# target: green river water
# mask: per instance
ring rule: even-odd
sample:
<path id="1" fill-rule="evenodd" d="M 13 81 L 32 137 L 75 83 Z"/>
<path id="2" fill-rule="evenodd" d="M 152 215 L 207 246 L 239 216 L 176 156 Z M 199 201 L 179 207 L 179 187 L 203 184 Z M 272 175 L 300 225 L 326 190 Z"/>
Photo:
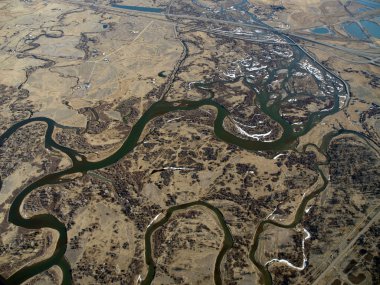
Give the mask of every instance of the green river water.
<path id="1" fill-rule="evenodd" d="M 62 177 L 69 174 L 82 173 L 103 168 L 116 163 L 135 148 L 142 133 L 147 123 L 157 117 L 180 110 L 184 111 L 197 109 L 203 106 L 210 106 L 216 108 L 217 112 L 214 122 L 214 132 L 215 136 L 226 143 L 236 145 L 241 148 L 251 151 L 280 151 L 290 149 L 294 149 L 297 143 L 297 138 L 305 134 L 326 116 L 336 113 L 339 109 L 339 93 L 335 87 L 334 107 L 326 111 L 315 112 L 310 115 L 302 130 L 298 132 L 293 131 L 293 126 L 281 117 L 280 112 L 281 100 L 277 100 L 274 104 L 268 105 L 270 94 L 264 90 L 257 95 L 256 103 L 263 112 L 279 124 L 283 131 L 281 137 L 271 142 L 253 141 L 236 136 L 223 128 L 223 122 L 229 114 L 228 110 L 211 98 L 195 101 L 182 100 L 175 102 L 159 101 L 152 104 L 139 119 L 122 145 L 117 151 L 108 157 L 98 162 L 89 162 L 76 151 L 60 145 L 53 140 L 52 135 L 55 127 L 64 127 L 56 124 L 52 119 L 42 117 L 30 119 L 17 123 L 0 136 L 0 147 L 15 132 L 24 125 L 34 122 L 45 122 L 48 126 L 45 137 L 45 147 L 59 150 L 68 155 L 72 161 L 72 167 L 63 171 L 47 175 L 26 187 L 14 200 L 9 211 L 9 222 L 15 225 L 29 229 L 51 228 L 59 232 L 58 243 L 52 256 L 42 261 L 23 267 L 6 280 L 6 284 L 19 284 L 55 265 L 59 266 L 63 272 L 63 284 L 72 284 L 70 265 L 65 258 L 65 254 L 67 247 L 67 230 L 64 224 L 51 214 L 38 215 L 25 219 L 20 213 L 20 208 L 25 197 L 36 188 L 46 185 L 59 183 Z M 220 210 L 203 201 L 195 201 L 188 204 L 174 206 L 168 209 L 164 217 L 149 227 L 145 235 L 145 257 L 149 272 L 141 284 L 150 284 L 155 277 L 155 263 L 152 257 L 151 240 L 153 232 L 158 228 L 166 223 L 174 212 L 194 206 L 205 207 L 216 215 L 224 233 L 224 240 L 219 254 L 215 263 L 214 276 L 214 284 L 222 284 L 220 273 L 220 265 L 225 254 L 233 245 L 233 238 Z M 264 266 L 256 261 L 255 256 L 260 234 L 268 223 L 281 227 L 292 228 L 301 221 L 307 202 L 326 188 L 327 180 L 320 169 L 316 167 L 325 182 L 318 190 L 304 198 L 297 211 L 294 221 L 286 226 L 273 221 L 264 221 L 258 226 L 250 253 L 250 258 L 261 272 L 265 284 L 271 284 L 271 275 Z M 309 56 L 296 46 L 293 49 L 296 56 L 288 68 L 290 74 L 301 59 Z M 272 70 L 266 83 L 273 79 L 276 70 Z M 243 79 L 245 85 L 253 90 L 255 86 Z M 330 135 L 325 143 L 325 147 L 334 136 Z M 338 77 L 331 75 L 339 81 Z M 328 72 L 323 70 L 324 75 Z"/>
<path id="2" fill-rule="evenodd" d="M 47 123 L 48 127 L 45 138 L 47 147 L 57 149 L 69 155 L 74 165 L 66 170 L 48 175 L 26 187 L 15 199 L 11 206 L 9 213 L 9 222 L 21 227 L 30 229 L 49 228 L 57 230 L 59 234 L 59 239 L 56 248 L 52 257 L 23 268 L 8 278 L 7 283 L 12 284 L 19 284 L 35 275 L 49 269 L 52 265 L 57 265 L 64 271 L 64 280 L 62 284 L 71 284 L 70 267 L 64 257 L 67 246 L 67 233 L 65 225 L 52 215 L 48 214 L 34 216 L 27 219 L 21 216 L 19 209 L 25 197 L 32 191 L 37 188 L 45 185 L 58 183 L 60 178 L 68 174 L 81 173 L 106 167 L 117 162 L 134 149 L 146 124 L 156 117 L 178 110 L 190 110 L 205 106 L 214 106 L 217 110 L 217 115 L 214 122 L 214 131 L 216 136 L 227 143 L 237 145 L 248 150 L 285 150 L 293 147 L 296 139 L 299 135 L 294 133 L 287 123 L 284 127 L 284 131 L 281 138 L 273 142 L 263 142 L 247 140 L 237 137 L 225 130 L 222 125 L 229 112 L 211 99 L 196 101 L 183 101 L 172 103 L 161 101 L 153 104 L 136 123 L 121 148 L 110 156 L 98 162 L 87 162 L 84 157 L 78 160 L 78 152 L 59 145 L 51 138 L 55 123 L 49 118 L 35 118 L 24 121 L 15 125 L 0 137 L 0 147 L 5 140 L 22 126 L 28 123 L 39 121 Z M 221 284 L 219 266 L 224 253 L 232 246 L 232 239 L 222 215 L 219 210 L 201 201 L 197 201 L 187 205 L 181 205 L 168 209 L 166 217 L 147 230 L 146 239 L 146 261 L 150 271 L 143 284 L 150 284 L 154 276 L 154 263 L 151 256 L 150 243 L 151 235 L 154 230 L 165 223 L 173 211 L 195 205 L 202 205 L 213 211 L 217 215 L 225 233 L 225 241 L 218 259 L 215 271 L 215 284 Z M 302 217 L 302 213 L 307 201 L 299 207 L 299 221 Z M 314 125 L 310 123 L 310 128 Z"/>

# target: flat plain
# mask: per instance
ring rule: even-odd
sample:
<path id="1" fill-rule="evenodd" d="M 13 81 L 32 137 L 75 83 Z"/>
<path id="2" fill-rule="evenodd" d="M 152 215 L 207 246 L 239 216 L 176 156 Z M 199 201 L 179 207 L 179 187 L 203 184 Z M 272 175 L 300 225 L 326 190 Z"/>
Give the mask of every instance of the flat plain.
<path id="1" fill-rule="evenodd" d="M 298 0 L 284 1 L 208 1 L 156 1 L 144 0 L 118 1 L 0 0 L 0 278 L 6 284 L 312 284 L 350 285 L 379 283 L 380 170 L 380 40 L 363 20 L 379 25 L 379 8 L 375 1 Z M 358 26 L 361 34 L 349 33 L 347 22 Z"/>

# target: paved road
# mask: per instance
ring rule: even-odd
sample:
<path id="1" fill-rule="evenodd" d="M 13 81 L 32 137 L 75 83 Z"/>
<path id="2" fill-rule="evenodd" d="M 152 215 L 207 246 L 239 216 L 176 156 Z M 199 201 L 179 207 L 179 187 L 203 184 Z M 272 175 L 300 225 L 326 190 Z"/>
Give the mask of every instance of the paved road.
<path id="1" fill-rule="evenodd" d="M 304 35 L 294 34 L 288 33 L 288 36 L 296 37 L 296 38 L 314 43 L 337 49 L 356 55 L 367 58 L 368 59 L 375 59 L 380 57 L 380 53 L 379 49 L 366 51 L 353 49 L 344 47 L 345 46 L 340 46 L 327 43 L 315 40 L 308 37 L 302 36 Z"/>
<path id="2" fill-rule="evenodd" d="M 86 6 L 93 9 L 100 9 L 120 14 L 143 14 L 162 18 L 167 17 L 177 19 L 194 20 L 204 22 L 229 25 L 229 27 L 234 26 L 238 27 L 257 28 L 274 32 L 279 34 L 283 34 L 289 37 L 295 37 L 302 40 L 311 42 L 317 44 L 326 46 L 362 57 L 366 58 L 368 62 L 379 66 L 378 60 L 379 62 L 380 52 L 378 51 L 364 51 L 352 49 L 323 42 L 300 35 L 275 29 L 274 28 L 257 23 L 245 23 L 228 21 L 210 18 L 176 14 L 166 13 L 159 13 L 139 11 L 125 10 L 119 8 L 115 8 L 108 5 L 94 4 L 83 2 L 79 2 L 71 0 L 64 0 L 64 2 L 74 4 L 77 6 Z M 50 0 L 53 1 L 58 1 L 56 0 Z"/>
<path id="3" fill-rule="evenodd" d="M 92 4 L 84 2 L 79 3 L 75 1 L 71 0 L 64 0 L 64 2 L 75 4 L 77 6 L 86 6 L 92 9 L 99 9 L 125 14 L 145 14 L 150 15 L 154 14 L 155 17 L 161 17 L 193 20 L 206 22 L 213 23 L 224 24 L 229 26 L 247 27 L 251 28 L 267 30 L 279 35 L 283 36 L 289 40 L 293 44 L 297 46 L 315 62 L 319 66 L 325 70 L 333 75 L 342 82 L 345 86 L 348 98 L 345 103 L 346 106 L 349 101 L 349 87 L 347 83 L 341 78 L 330 70 L 327 70 L 327 68 L 319 63 L 312 55 L 293 39 L 294 36 L 306 40 L 311 41 L 317 44 L 323 44 L 332 47 L 336 46 L 326 44 L 297 35 L 293 35 L 289 33 L 284 33 L 283 31 L 275 29 L 265 24 L 259 23 L 249 23 L 234 22 L 210 18 L 185 15 L 181 15 L 168 13 L 163 14 L 157 13 L 137 11 L 126 10 L 118 8 L 114 8 L 108 5 Z M 375 62 L 378 59 L 378 55 L 363 53 L 362 51 L 358 51 L 355 53 Z M 354 52 L 354 50 L 345 48 L 342 50 Z M 61 1 L 59 0 L 51 0 L 54 1 Z"/>
<path id="4" fill-rule="evenodd" d="M 343 249 L 341 249 L 339 254 L 328 266 L 318 277 L 311 285 L 315 285 L 324 284 L 326 284 L 322 282 L 320 283 L 329 271 L 332 268 L 339 262 L 344 258 L 345 258 L 348 251 L 353 247 L 355 243 L 373 224 L 374 223 L 379 220 L 380 216 L 380 209 L 376 209 L 377 211 L 376 213 L 368 223 L 364 226 L 362 230 L 358 232 L 356 236 L 352 239 L 350 243 L 346 245 Z"/>

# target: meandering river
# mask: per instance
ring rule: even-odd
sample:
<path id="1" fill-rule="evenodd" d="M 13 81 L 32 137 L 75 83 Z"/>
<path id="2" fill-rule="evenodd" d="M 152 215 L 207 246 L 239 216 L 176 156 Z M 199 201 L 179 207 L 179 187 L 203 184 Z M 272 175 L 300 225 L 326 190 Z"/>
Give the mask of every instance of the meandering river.
<path id="1" fill-rule="evenodd" d="M 34 190 L 45 185 L 58 183 L 62 177 L 69 174 L 82 173 L 103 168 L 116 163 L 135 148 L 146 125 L 156 117 L 180 110 L 193 110 L 205 106 L 210 106 L 215 108 L 217 112 L 214 122 L 214 132 L 215 136 L 226 143 L 236 145 L 243 149 L 254 151 L 280 151 L 294 148 L 299 137 L 305 134 L 326 116 L 336 113 L 339 109 L 339 97 L 340 93 L 336 87 L 334 93 L 334 106 L 328 110 L 321 110 L 310 115 L 302 130 L 295 133 L 292 125 L 281 117 L 280 112 L 281 101 L 268 105 L 270 95 L 267 91 L 258 94 L 257 103 L 262 111 L 280 125 L 282 129 L 282 136 L 275 141 L 269 142 L 255 141 L 239 137 L 224 129 L 223 124 L 226 117 L 230 115 L 227 109 L 211 98 L 194 101 L 185 100 L 170 102 L 163 100 L 153 103 L 139 119 L 122 145 L 117 151 L 106 158 L 97 162 L 90 162 L 76 151 L 56 143 L 52 136 L 55 127 L 64 127 L 57 124 L 51 119 L 42 117 L 28 119 L 14 125 L 0 136 L 0 147 L 15 132 L 24 125 L 34 122 L 44 122 L 48 126 L 45 136 L 45 147 L 56 149 L 68 155 L 72 162 L 72 166 L 65 170 L 47 175 L 23 189 L 14 200 L 9 211 L 9 222 L 17 226 L 31 229 L 50 228 L 59 232 L 59 238 L 55 250 L 52 256 L 41 261 L 22 268 L 5 281 L 10 284 L 19 284 L 55 265 L 59 266 L 63 272 L 63 284 L 72 284 L 70 265 L 65 258 L 65 254 L 67 247 L 67 230 L 64 224 L 51 214 L 46 214 L 25 218 L 20 213 L 20 208 L 25 197 Z M 163 218 L 148 227 L 145 237 L 145 257 L 148 268 L 148 274 L 141 283 L 150 284 L 155 274 L 155 265 L 151 251 L 151 238 L 155 230 L 166 223 L 174 211 L 188 208 L 196 205 L 204 207 L 215 213 L 224 232 L 224 241 L 215 264 L 214 275 L 214 284 L 222 284 L 220 273 L 220 265 L 225 253 L 233 246 L 233 238 L 220 210 L 203 201 L 194 201 L 194 202 L 169 208 Z M 265 225 L 269 223 L 281 227 L 290 228 L 296 226 L 302 219 L 307 203 L 319 193 L 324 190 L 328 182 L 322 171 L 316 165 L 316 169 L 323 178 L 323 184 L 319 189 L 305 197 L 298 208 L 293 222 L 285 225 L 269 220 L 263 221 L 258 227 L 250 252 L 250 258 L 260 271 L 266 284 L 271 284 L 271 277 L 266 267 L 258 262 L 255 257 L 255 253 L 258 246 L 259 237 Z M 290 44 L 296 56 L 287 69 L 290 74 L 294 67 L 301 60 L 310 56 L 301 48 Z M 324 75 L 328 74 L 337 81 L 342 80 L 324 68 L 320 68 Z M 277 70 L 270 71 L 268 82 L 272 80 Z M 243 78 L 244 84 L 253 89 L 253 85 Z M 333 136 L 329 136 L 324 146 L 327 147 Z M 291 41 L 284 37 L 289 43 Z"/>

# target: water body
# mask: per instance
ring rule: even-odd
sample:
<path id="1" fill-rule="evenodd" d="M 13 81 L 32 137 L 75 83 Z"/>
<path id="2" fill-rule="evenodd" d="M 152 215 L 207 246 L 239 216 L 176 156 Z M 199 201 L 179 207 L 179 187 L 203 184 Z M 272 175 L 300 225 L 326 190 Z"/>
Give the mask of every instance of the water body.
<path id="1" fill-rule="evenodd" d="M 57 230 L 60 234 L 57 246 L 52 256 L 46 259 L 22 268 L 7 279 L 9 284 L 20 284 L 26 280 L 48 269 L 53 265 L 57 265 L 63 270 L 63 284 L 72 284 L 69 264 L 64 257 L 67 247 L 67 231 L 65 225 L 51 214 L 38 215 L 27 219 L 20 214 L 19 210 L 25 197 L 36 188 L 46 185 L 59 183 L 61 177 L 70 174 L 81 173 L 106 167 L 119 161 L 135 148 L 146 125 L 156 117 L 180 110 L 193 110 L 205 106 L 216 107 L 217 113 L 214 123 L 214 132 L 215 136 L 226 143 L 236 145 L 244 149 L 254 151 L 266 150 L 277 151 L 292 149 L 296 146 L 297 139 L 306 133 L 325 117 L 339 111 L 339 92 L 335 87 L 334 96 L 334 107 L 328 110 L 315 112 L 310 115 L 302 131 L 295 132 L 291 124 L 281 117 L 279 110 L 281 106 L 280 101 L 268 106 L 271 92 L 264 91 L 257 95 L 257 103 L 262 111 L 280 125 L 283 131 L 280 138 L 271 142 L 254 141 L 238 137 L 223 128 L 223 123 L 226 117 L 230 115 L 227 109 L 213 100 L 212 95 L 210 98 L 197 101 L 182 100 L 175 102 L 159 101 L 151 105 L 139 119 L 122 145 L 117 151 L 108 157 L 98 162 L 89 162 L 75 151 L 58 144 L 53 140 L 52 135 L 55 127 L 60 127 L 53 120 L 46 118 L 33 118 L 17 123 L 0 136 L 0 145 L 21 127 L 29 123 L 38 121 L 45 122 L 48 126 L 45 136 L 45 147 L 57 149 L 69 155 L 73 164 L 71 168 L 55 173 L 47 175 L 26 187 L 14 200 L 9 210 L 9 221 L 17 226 L 32 229 L 37 229 L 45 227 Z M 174 211 L 194 205 L 201 205 L 215 212 L 224 231 L 224 240 L 222 248 L 217 258 L 214 273 L 214 280 L 216 284 L 221 284 L 220 271 L 220 264 L 223 257 L 232 244 L 232 238 L 223 217 L 217 209 L 206 203 L 199 201 L 192 204 L 178 205 L 168 209 L 164 218 L 157 223 L 149 227 L 145 236 L 145 240 L 147 248 L 145 252 L 147 264 L 149 268 L 148 275 L 144 280 L 148 285 L 153 280 L 155 266 L 151 254 L 150 244 L 151 236 L 155 229 L 166 222 Z M 294 46 L 293 50 L 295 57 L 288 67 L 288 72 L 293 73 L 302 58 L 308 57 L 301 48 Z M 277 225 L 284 227 L 294 227 L 302 217 L 307 203 L 312 197 L 307 196 L 298 209 L 295 221 L 289 225 Z M 267 272 L 264 266 L 256 263 L 254 257 L 256 240 L 250 252 L 251 260 L 255 263 L 263 275 L 265 280 L 271 281 L 270 276 L 266 279 Z M 123 7 L 135 7 L 129 10 L 134 10 L 150 12 L 158 12 L 158 8 L 149 8 L 130 6 Z M 274 78 L 277 70 L 275 69 L 269 72 L 268 83 Z M 244 84 L 253 90 L 257 87 L 243 78 Z M 321 72 L 325 75 L 329 74 L 340 82 L 340 79 L 326 70 L 321 68 Z M 197 88 L 207 88 L 207 84 L 193 84 Z M 309 58 L 310 62 L 314 62 L 313 58 Z M 318 191 L 324 191 L 322 186 Z M 257 237 L 261 233 L 258 229 Z"/>
<path id="2" fill-rule="evenodd" d="M 361 20 L 360 22 L 370 35 L 377 38 L 380 38 L 380 25 L 377 23 L 372 21 L 366 20 Z"/>
<path id="3" fill-rule="evenodd" d="M 117 8 L 125 9 L 135 11 L 145 12 L 154 13 L 160 13 L 164 11 L 164 9 L 162 8 L 147 7 L 139 6 L 132 6 L 124 5 L 112 4 L 112 7 Z"/>
<path id="4" fill-rule="evenodd" d="M 224 237 L 222 249 L 220 250 L 215 264 L 214 271 L 214 283 L 218 285 L 218 284 L 222 284 L 221 274 L 220 269 L 220 265 L 225 253 L 233 246 L 233 238 L 231 233 L 220 210 L 205 202 L 201 201 L 193 202 L 172 207 L 168 210 L 165 216 L 158 222 L 148 227 L 145 236 L 145 251 L 146 263 L 148 266 L 148 272 L 146 278 L 140 283 L 143 285 L 149 285 L 153 281 L 155 274 L 155 263 L 152 257 L 151 240 L 153 233 L 160 227 L 167 223 L 170 218 L 174 212 L 196 206 L 201 206 L 206 208 L 210 210 L 215 213 L 218 219 L 219 223 L 222 228 L 224 233 Z"/>
<path id="5" fill-rule="evenodd" d="M 317 27 L 312 29 L 311 28 L 311 32 L 312 32 L 316 34 L 322 34 L 322 35 L 331 33 L 331 32 L 328 28 L 324 27 Z"/>
<path id="6" fill-rule="evenodd" d="M 265 285 L 269 285 L 272 284 L 272 279 L 271 275 L 266 266 L 257 261 L 255 254 L 257 250 L 259 244 L 260 236 L 264 230 L 265 225 L 270 224 L 282 228 L 293 228 L 302 221 L 306 208 L 308 202 L 315 197 L 320 193 L 325 190 L 328 184 L 328 180 L 320 169 L 317 166 L 316 169 L 322 177 L 323 181 L 323 185 L 313 192 L 305 197 L 302 201 L 296 212 L 293 222 L 286 224 L 282 224 L 272 220 L 265 220 L 260 223 L 254 237 L 254 241 L 251 247 L 250 251 L 249 256 L 251 260 L 256 266 L 260 271 L 262 273 L 262 277 Z"/>
<path id="7" fill-rule="evenodd" d="M 167 76 L 166 71 L 162 71 L 158 73 L 158 76 L 164 78 L 168 77 Z"/>
<path id="8" fill-rule="evenodd" d="M 366 35 L 358 24 L 354 22 L 347 22 L 343 23 L 343 25 L 344 30 L 352 37 L 361 40 L 366 40 L 368 39 L 367 35 Z"/>
<path id="9" fill-rule="evenodd" d="M 319 194 L 325 190 L 328 184 L 328 180 L 319 166 L 325 165 L 329 163 L 331 159 L 328 153 L 328 148 L 332 140 L 341 135 L 346 134 L 352 134 L 357 136 L 365 140 L 370 147 L 377 151 L 377 150 L 370 144 L 374 142 L 364 134 L 355 131 L 340 129 L 341 130 L 329 132 L 323 137 L 321 146 L 319 149 L 315 144 L 309 143 L 311 144 L 304 145 L 303 150 L 304 152 L 308 146 L 314 146 L 325 156 L 327 160 L 322 162 L 315 165 L 314 166 L 315 169 L 323 179 L 323 184 L 316 190 L 308 195 L 306 195 L 297 209 L 294 219 L 291 223 L 287 224 L 282 224 L 275 221 L 266 219 L 260 223 L 254 237 L 254 241 L 251 247 L 249 255 L 251 261 L 255 264 L 262 274 L 262 277 L 265 285 L 272 285 L 272 278 L 271 274 L 266 266 L 257 261 L 255 254 L 259 244 L 260 236 L 264 230 L 265 225 L 270 224 L 282 228 L 294 228 L 302 221 L 308 202 L 314 198 Z"/>
<path id="10" fill-rule="evenodd" d="M 361 7 L 363 8 L 359 8 L 353 13 L 358 14 L 372 10 L 369 8 Z"/>
<path id="11" fill-rule="evenodd" d="M 378 2 L 367 0 L 356 0 L 356 2 L 368 7 L 375 9 L 380 9 L 380 2 Z"/>
<path id="12" fill-rule="evenodd" d="M 214 101 L 210 98 L 197 101 L 192 101 L 184 100 L 173 102 L 159 101 L 153 104 L 142 116 L 133 127 L 129 135 L 118 151 L 103 160 L 96 162 L 89 162 L 75 151 L 59 145 L 53 140 L 52 135 L 55 127 L 57 126 L 53 120 L 46 118 L 34 118 L 25 120 L 18 123 L 13 126 L 0 136 L 0 146 L 3 145 L 4 141 L 21 127 L 29 123 L 38 121 L 45 122 L 48 126 L 45 136 L 45 144 L 47 148 L 55 148 L 69 155 L 73 163 L 72 167 L 63 171 L 47 175 L 26 187 L 15 199 L 10 208 L 9 215 L 9 222 L 21 227 L 32 229 L 36 229 L 45 227 L 57 230 L 59 233 L 59 239 L 55 250 L 52 256 L 44 260 L 22 268 L 7 279 L 10 284 L 19 284 L 32 277 L 48 269 L 54 265 L 58 265 L 64 273 L 63 284 L 72 284 L 70 271 L 67 262 L 64 257 L 67 247 L 67 231 L 65 225 L 51 214 L 45 214 L 36 216 L 26 219 L 20 214 L 19 210 L 22 203 L 26 196 L 35 189 L 48 184 L 55 184 L 59 182 L 60 178 L 68 174 L 81 173 L 106 167 L 117 162 L 134 149 L 147 123 L 156 117 L 179 110 L 192 110 L 197 109 L 203 106 L 214 106 L 217 110 L 217 115 L 214 122 L 214 132 L 217 137 L 227 143 L 237 145 L 248 150 L 275 150 L 279 151 L 294 148 L 296 139 L 307 132 L 321 119 L 326 116 L 334 113 L 339 110 L 338 104 L 333 108 L 327 112 L 319 112 L 311 115 L 303 131 L 295 133 L 289 123 L 282 119 L 278 112 L 279 106 L 275 107 L 266 107 L 269 94 L 264 94 L 259 101 L 263 109 L 272 118 L 280 123 L 283 129 L 283 134 L 278 140 L 271 142 L 264 142 L 247 140 L 236 136 L 230 133 L 223 128 L 223 121 L 230 114 L 223 106 Z M 173 208 L 168 210 L 168 212 L 175 210 L 178 205 Z M 224 250 L 227 250 L 229 241 L 226 241 L 226 246 Z M 152 259 L 147 252 L 147 260 Z M 214 271 L 218 272 L 219 268 Z M 222 256 L 217 260 L 221 260 Z"/>
<path id="13" fill-rule="evenodd" d="M 207 100 L 193 101 L 169 102 L 161 101 L 154 103 L 144 114 L 133 127 L 129 136 L 119 150 L 110 156 L 98 162 L 87 162 L 84 157 L 81 161 L 76 158 L 76 152 L 67 148 L 60 146 L 52 139 L 52 135 L 55 125 L 53 120 L 46 118 L 34 118 L 23 121 L 13 126 L 0 137 L 0 145 L 3 145 L 5 140 L 21 127 L 29 123 L 38 121 L 48 123 L 48 129 L 45 135 L 46 147 L 58 149 L 69 155 L 73 162 L 73 167 L 63 171 L 47 175 L 26 187 L 15 199 L 10 207 L 9 216 L 9 222 L 21 227 L 32 229 L 38 229 L 43 227 L 53 229 L 59 231 L 59 237 L 56 248 L 52 256 L 44 260 L 22 268 L 6 280 L 10 284 L 20 284 L 30 278 L 48 269 L 53 265 L 57 265 L 66 273 L 63 277 L 63 284 L 71 284 L 71 277 L 70 270 L 66 270 L 64 257 L 67 247 L 67 231 L 65 225 L 54 216 L 49 214 L 45 214 L 36 216 L 26 219 L 20 214 L 19 210 L 25 197 L 33 190 L 48 184 L 57 184 L 60 178 L 66 175 L 76 173 L 84 173 L 90 170 L 94 170 L 106 167 L 117 162 L 127 154 L 134 149 L 146 124 L 154 118 L 161 115 L 178 110 L 192 110 L 207 105 L 216 107 L 218 111 L 214 124 L 214 131 L 217 136 L 230 143 L 244 145 L 250 149 L 257 149 L 289 148 L 296 138 L 294 134 L 290 134 L 290 139 L 284 136 L 279 141 L 270 143 L 254 142 L 236 137 L 224 130 L 222 125 L 225 118 L 228 114 L 227 110 L 212 100 L 206 99 Z"/>

